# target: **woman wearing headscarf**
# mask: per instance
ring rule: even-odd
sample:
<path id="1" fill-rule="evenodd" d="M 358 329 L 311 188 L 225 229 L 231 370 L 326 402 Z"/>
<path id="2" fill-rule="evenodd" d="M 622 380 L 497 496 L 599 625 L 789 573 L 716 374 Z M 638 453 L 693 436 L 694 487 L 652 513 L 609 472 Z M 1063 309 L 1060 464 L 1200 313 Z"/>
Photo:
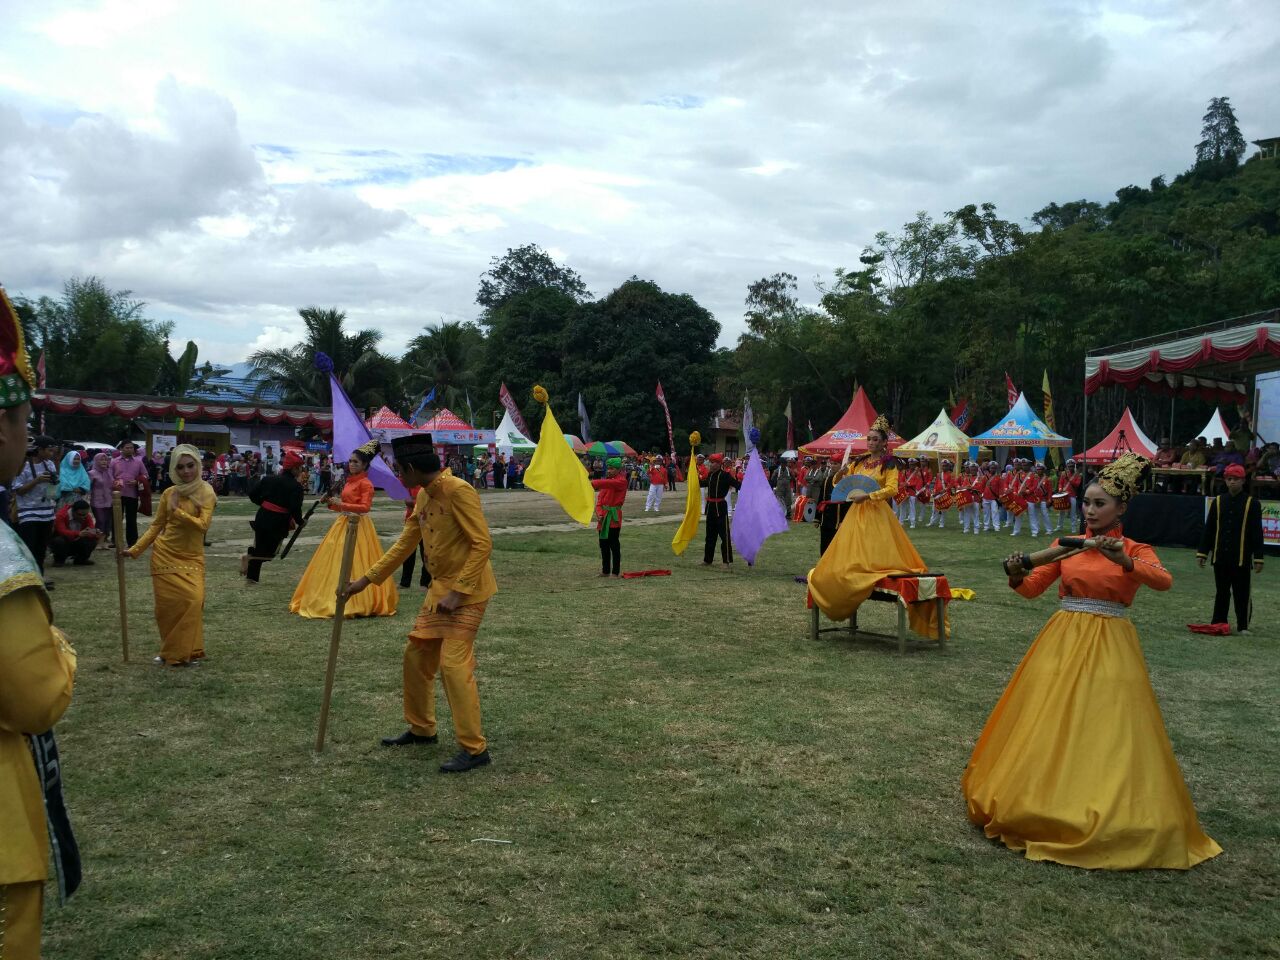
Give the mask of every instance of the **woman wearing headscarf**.
<path id="1" fill-rule="evenodd" d="M 1147 461 L 1129 452 L 1101 470 L 1085 490 L 1082 503 L 1088 538 L 1084 548 L 1072 549 L 1054 541 L 1062 555 L 1025 573 L 1026 558 L 1017 553 L 1006 562 L 1011 589 L 1033 599 L 1059 579 L 1060 608 L 1041 630 L 1011 678 L 978 739 L 961 781 L 970 820 L 991 837 L 1033 859 L 1092 869 L 1187 869 L 1222 852 L 1220 846 L 1203 832 L 1169 739 L 1128 610 L 1140 586 L 1168 591 L 1173 579 L 1151 547 L 1124 537 L 1120 523 L 1130 499 L 1139 488 Z"/>
<path id="2" fill-rule="evenodd" d="M 59 487 L 58 506 L 62 507 L 82 499 L 87 500 L 90 495 L 91 480 L 88 472 L 84 468 L 81 452 L 72 450 L 64 456 L 59 471 Z"/>
<path id="3" fill-rule="evenodd" d="M 161 650 L 154 662 L 174 666 L 189 666 L 204 658 L 203 633 L 203 611 L 205 592 L 204 540 L 218 502 L 212 487 L 201 478 L 201 452 L 193 446 L 183 443 L 174 448 L 170 460 L 169 478 L 172 484 L 160 496 L 155 518 L 136 544 L 123 553 L 135 559 L 150 547 L 155 616 L 161 637 Z"/>
<path id="4" fill-rule="evenodd" d="M 110 469 L 111 457 L 105 452 L 99 452 L 94 458 L 92 467 L 89 471 L 90 485 L 89 501 L 94 515 L 96 525 L 104 534 L 104 546 L 107 538 L 114 538 L 112 507 L 112 494 L 114 481 Z"/>
<path id="5" fill-rule="evenodd" d="M 347 463 L 347 479 L 334 502 L 332 493 L 324 495 L 321 502 L 339 515 L 311 559 L 291 599 L 289 611 L 305 618 L 328 619 L 334 617 L 348 519 L 358 524 L 352 570 L 367 570 L 383 556 L 383 550 L 369 513 L 374 499 L 374 487 L 367 475 L 369 465 L 378 453 L 378 443 L 372 440 L 353 452 Z M 388 581 L 372 587 L 347 602 L 343 617 L 394 616 L 398 605 L 398 591 L 394 582 Z"/>

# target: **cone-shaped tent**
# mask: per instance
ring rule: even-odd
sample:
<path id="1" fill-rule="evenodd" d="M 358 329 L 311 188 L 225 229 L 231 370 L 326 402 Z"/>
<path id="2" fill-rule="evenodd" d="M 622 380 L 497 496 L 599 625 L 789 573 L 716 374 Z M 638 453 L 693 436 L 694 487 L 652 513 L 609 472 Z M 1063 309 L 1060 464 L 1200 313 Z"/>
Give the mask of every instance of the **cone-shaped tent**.
<path id="1" fill-rule="evenodd" d="M 509 411 L 504 413 L 504 417 L 495 431 L 495 445 L 499 451 L 509 456 L 513 453 L 532 453 L 536 446 L 519 432 L 515 426 Z M 488 444 L 477 444 L 474 449 L 478 452 L 486 451 Z"/>
<path id="2" fill-rule="evenodd" d="M 408 430 L 412 429 L 411 425 L 401 417 L 393 412 L 386 406 L 382 406 L 367 422 L 367 426 L 372 430 Z"/>
<path id="3" fill-rule="evenodd" d="M 475 429 L 447 408 L 441 408 L 433 418 L 422 425 L 419 429 L 426 431 L 465 431 Z"/>
<path id="4" fill-rule="evenodd" d="M 958 461 L 968 456 L 972 440 L 952 422 L 944 407 L 933 422 L 917 436 L 903 443 L 895 452 L 900 456 L 920 456 L 945 458 Z"/>
<path id="5" fill-rule="evenodd" d="M 848 448 L 854 453 L 867 451 L 866 434 L 878 415 L 868 399 L 863 389 L 859 387 L 850 406 L 834 427 L 820 437 L 800 447 L 800 452 L 809 455 L 842 456 Z M 890 450 L 903 443 L 898 435 L 891 432 L 888 443 Z"/>
<path id="6" fill-rule="evenodd" d="M 1103 465 L 1118 459 L 1124 452 L 1132 452 L 1149 459 L 1154 458 L 1158 448 L 1134 421 L 1130 409 L 1126 407 L 1120 420 L 1110 433 L 1098 444 L 1092 447 L 1083 455 L 1085 462 L 1091 465 Z"/>
<path id="7" fill-rule="evenodd" d="M 1001 421 L 984 433 L 971 437 L 974 443 L 994 447 L 1070 447 L 1073 441 L 1052 431 L 1031 408 L 1024 394 L 1019 394 L 1017 401 Z"/>
<path id="8" fill-rule="evenodd" d="M 1229 443 L 1229 432 L 1219 409 L 1215 408 L 1215 411 L 1205 428 L 1194 436 L 1204 437 L 1210 445 L 1217 439 L 1221 439 L 1224 445 Z"/>

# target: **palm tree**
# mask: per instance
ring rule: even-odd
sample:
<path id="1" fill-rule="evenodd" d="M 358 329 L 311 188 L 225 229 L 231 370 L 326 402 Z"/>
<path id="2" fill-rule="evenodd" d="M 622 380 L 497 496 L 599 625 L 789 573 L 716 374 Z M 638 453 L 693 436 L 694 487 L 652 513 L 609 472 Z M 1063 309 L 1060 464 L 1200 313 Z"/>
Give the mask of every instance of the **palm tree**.
<path id="1" fill-rule="evenodd" d="M 398 406 L 404 403 L 396 361 L 377 350 L 383 334 L 379 330 L 365 329 L 349 335 L 343 329 L 346 318 L 344 311 L 305 306 L 298 311 L 307 329 L 306 339 L 293 347 L 259 351 L 250 356 L 251 376 L 259 382 L 255 392 L 259 397 L 267 390 L 279 391 L 286 403 L 325 407 L 330 401 L 327 379 L 314 365 L 317 352 L 325 352 L 334 362 L 334 373 L 357 408 L 386 404 Z"/>
<path id="2" fill-rule="evenodd" d="M 434 386 L 441 405 L 449 406 L 456 410 L 462 408 L 476 379 L 479 347 L 482 342 L 482 335 L 476 326 L 453 321 L 443 321 L 438 324 L 425 326 L 424 332 L 410 341 L 409 348 L 401 362 L 403 380 L 411 396 L 423 395 Z"/>

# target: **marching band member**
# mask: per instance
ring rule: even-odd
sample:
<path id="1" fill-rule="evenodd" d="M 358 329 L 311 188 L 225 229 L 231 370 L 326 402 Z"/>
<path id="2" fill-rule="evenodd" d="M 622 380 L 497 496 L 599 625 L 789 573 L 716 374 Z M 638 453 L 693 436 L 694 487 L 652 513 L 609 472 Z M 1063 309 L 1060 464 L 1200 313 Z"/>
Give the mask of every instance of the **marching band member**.
<path id="1" fill-rule="evenodd" d="M 984 513 L 982 527 L 983 532 L 989 529 L 999 532 L 1000 526 L 1000 497 L 1002 493 L 1002 480 L 998 470 L 998 465 L 995 460 L 988 460 L 983 469 L 984 476 L 981 489 L 982 499 L 981 507 Z"/>
<path id="2" fill-rule="evenodd" d="M 1042 526 L 1047 535 L 1050 531 L 1050 516 L 1049 512 L 1051 496 L 1053 492 L 1053 486 L 1049 477 L 1044 463 L 1037 463 L 1035 467 L 1035 482 L 1041 521 Z"/>
<path id="3" fill-rule="evenodd" d="M 1076 530 L 1076 513 L 1082 478 L 1076 471 L 1076 462 L 1072 459 L 1067 459 L 1064 470 L 1059 476 L 1057 486 L 1057 494 L 1067 494 L 1068 509 L 1060 512 L 1054 532 L 1060 531 L 1063 523 L 1063 513 L 1067 518 L 1068 531 Z"/>
<path id="4" fill-rule="evenodd" d="M 651 508 L 655 513 L 660 512 L 663 491 L 667 482 L 667 471 L 662 456 L 657 456 L 651 461 L 648 473 L 649 487 L 644 512 L 648 512 Z"/>

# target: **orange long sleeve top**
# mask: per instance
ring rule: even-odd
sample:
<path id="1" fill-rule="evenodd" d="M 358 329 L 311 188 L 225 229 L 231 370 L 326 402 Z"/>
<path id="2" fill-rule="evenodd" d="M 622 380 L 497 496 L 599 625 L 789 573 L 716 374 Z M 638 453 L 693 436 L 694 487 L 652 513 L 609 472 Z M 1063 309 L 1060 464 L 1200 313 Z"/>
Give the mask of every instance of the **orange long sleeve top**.
<path id="1" fill-rule="evenodd" d="M 1059 596 L 1078 597 L 1116 602 L 1130 606 L 1139 587 L 1143 585 L 1162 592 L 1171 588 L 1172 576 L 1161 564 L 1155 551 L 1148 545 L 1124 537 L 1124 551 L 1133 561 L 1133 571 L 1128 571 L 1096 550 L 1090 550 L 1035 568 L 1013 589 L 1024 597 L 1033 598 L 1039 596 L 1055 581 L 1060 579 Z M 1123 537 L 1119 527 L 1107 532 L 1108 537 Z"/>
<path id="2" fill-rule="evenodd" d="M 359 474 L 346 482 L 341 491 L 339 500 L 330 501 L 327 506 L 331 511 L 358 514 L 366 514 L 370 512 L 374 497 L 374 487 L 366 474 Z"/>

